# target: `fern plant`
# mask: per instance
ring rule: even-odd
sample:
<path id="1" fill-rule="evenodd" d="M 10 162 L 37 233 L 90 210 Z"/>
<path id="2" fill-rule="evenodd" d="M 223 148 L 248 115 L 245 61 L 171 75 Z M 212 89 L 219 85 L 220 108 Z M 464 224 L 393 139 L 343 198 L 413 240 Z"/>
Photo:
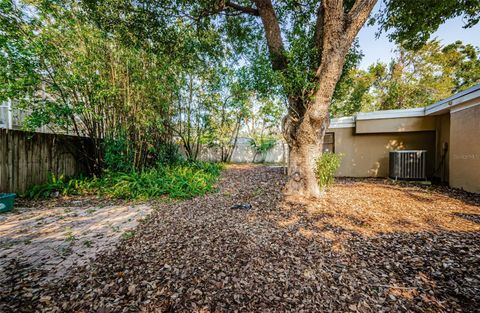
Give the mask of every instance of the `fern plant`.
<path id="1" fill-rule="evenodd" d="M 47 198 L 52 196 L 52 194 L 58 192 L 59 195 L 74 195 L 78 194 L 82 195 L 95 194 L 114 198 L 129 199 L 146 199 L 157 198 L 164 195 L 174 198 L 180 198 L 184 199 L 204 194 L 213 190 L 213 186 L 221 172 L 222 165 L 218 164 L 202 162 L 184 162 L 177 165 L 160 166 L 140 171 L 132 171 L 124 173 L 114 172 L 105 172 L 102 177 L 82 178 L 77 178 L 67 179 L 62 176 L 56 177 L 52 175 L 47 183 L 33 187 L 24 195 L 29 198 Z"/>

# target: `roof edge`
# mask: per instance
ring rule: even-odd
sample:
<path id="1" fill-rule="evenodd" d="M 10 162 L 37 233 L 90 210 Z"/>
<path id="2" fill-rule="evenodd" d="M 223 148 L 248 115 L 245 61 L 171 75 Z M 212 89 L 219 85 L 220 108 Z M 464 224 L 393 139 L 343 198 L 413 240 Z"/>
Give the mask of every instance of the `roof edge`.
<path id="1" fill-rule="evenodd" d="M 380 111 L 366 112 L 361 112 L 357 113 L 356 118 L 357 122 L 359 120 L 386 119 L 393 118 L 416 117 L 421 117 L 425 116 L 425 108 L 410 108 L 408 109 L 384 110 Z"/>
<path id="2" fill-rule="evenodd" d="M 480 96 L 480 83 L 465 90 L 455 94 L 442 100 L 425 107 L 425 114 L 428 115 L 434 114 L 448 109 L 452 107 L 460 104 L 464 102 Z"/>
<path id="3" fill-rule="evenodd" d="M 348 117 L 333 118 L 331 119 L 329 128 L 331 129 L 338 128 L 351 128 L 355 127 L 355 116 L 346 116 Z"/>

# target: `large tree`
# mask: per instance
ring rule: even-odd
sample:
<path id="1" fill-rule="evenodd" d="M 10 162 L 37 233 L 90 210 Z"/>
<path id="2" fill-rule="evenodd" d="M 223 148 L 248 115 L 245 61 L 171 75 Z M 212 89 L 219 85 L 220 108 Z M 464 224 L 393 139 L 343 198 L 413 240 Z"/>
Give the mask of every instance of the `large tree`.
<path id="1" fill-rule="evenodd" d="M 154 29 L 158 19 L 170 28 L 174 25 L 190 24 L 201 34 L 210 29 L 217 29 L 222 39 L 222 50 L 234 51 L 233 56 L 237 58 L 237 67 L 248 67 L 252 70 L 246 79 L 258 93 L 260 97 L 269 97 L 268 93 L 274 93 L 285 100 L 287 107 L 287 114 L 282 123 L 283 134 L 289 146 L 289 180 L 286 187 L 287 193 L 316 197 L 321 195 L 314 170 L 315 161 L 321 154 L 323 136 L 329 124 L 329 106 L 337 82 L 341 75 L 356 35 L 367 19 L 377 0 L 280 1 L 262 0 L 231 2 L 223 0 L 205 0 L 201 1 L 183 0 L 149 0 L 131 1 L 125 0 L 120 2 L 109 0 L 104 1 L 84 0 L 87 9 L 98 23 L 109 30 L 114 24 L 116 29 L 132 33 L 131 29 L 136 31 L 134 35 L 147 42 L 155 41 L 151 31 L 140 31 Z M 136 26 L 123 28 L 122 24 Z M 121 16 L 127 16 L 126 21 L 122 21 Z M 212 45 L 204 48 L 212 50 Z"/>
<path id="2" fill-rule="evenodd" d="M 253 16 L 258 16 L 262 23 L 272 69 L 283 76 L 283 88 L 288 106 L 288 113 L 283 122 L 283 133 L 289 147 L 289 162 L 288 171 L 289 179 L 286 186 L 286 193 L 307 197 L 317 197 L 321 195 L 314 169 L 316 160 L 321 154 L 321 149 L 325 132 L 329 125 L 329 107 L 337 82 L 341 76 L 346 57 L 358 32 L 367 20 L 376 0 L 343 1 L 339 0 L 309 1 L 304 3 L 293 1 L 282 2 L 274 6 L 271 0 L 255 0 L 250 7 L 226 1 L 221 3 L 221 9 L 228 11 L 236 11 Z M 302 86 L 296 86 L 301 79 L 297 78 L 298 68 L 306 71 Z M 307 61 L 306 66 L 298 66 L 297 62 Z M 300 49 L 308 50 L 307 54 L 298 50 Z M 283 41 L 285 37 L 289 38 L 287 44 Z M 282 29 L 287 33 L 282 35 Z"/>

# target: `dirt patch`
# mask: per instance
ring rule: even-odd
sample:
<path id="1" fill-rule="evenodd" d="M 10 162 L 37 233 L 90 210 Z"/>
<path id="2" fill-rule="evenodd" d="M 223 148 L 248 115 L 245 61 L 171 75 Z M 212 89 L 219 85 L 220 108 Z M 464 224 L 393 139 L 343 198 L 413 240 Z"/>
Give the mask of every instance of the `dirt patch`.
<path id="1" fill-rule="evenodd" d="M 480 231 L 475 216 L 480 214 L 480 199 L 476 196 L 443 188 L 402 186 L 376 180 L 340 180 L 318 203 L 283 200 L 280 190 L 286 180 L 280 168 L 236 166 L 225 171 L 219 184 L 220 192 L 189 200 L 161 205 L 135 230 L 135 236 L 120 243 L 116 249 L 106 250 L 91 263 L 70 273 L 62 281 L 49 284 L 39 293 L 33 294 L 24 288 L 18 288 L 8 298 L 4 297 L 5 308 L 22 311 L 146 312 L 349 312 L 429 312 L 474 311 L 480 306 Z M 249 202 L 254 208 L 247 210 L 230 210 L 231 205 Z"/>

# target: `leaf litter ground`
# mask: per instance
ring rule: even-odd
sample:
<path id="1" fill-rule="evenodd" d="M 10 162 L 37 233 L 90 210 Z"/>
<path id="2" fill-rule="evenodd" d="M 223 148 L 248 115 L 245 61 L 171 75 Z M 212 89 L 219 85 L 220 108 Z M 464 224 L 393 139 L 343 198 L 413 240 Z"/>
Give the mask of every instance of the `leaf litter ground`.
<path id="1" fill-rule="evenodd" d="M 12 290 L 2 293 L 0 308 L 5 311 L 86 312 L 449 312 L 475 312 L 480 306 L 480 196 L 443 187 L 415 186 L 374 179 L 341 179 L 327 191 L 323 199 L 316 202 L 282 198 L 281 190 L 286 180 L 281 168 L 245 165 L 228 167 L 218 185 L 219 192 L 186 201 L 155 204 L 156 208 L 136 229 L 133 236 L 120 241 L 114 248 L 99 253 L 89 264 L 74 269 L 60 279 L 38 286 L 38 277 L 42 275 L 34 269 L 15 269 L 21 276 Z M 250 203 L 253 208 L 246 210 L 231 210 L 234 204 Z"/>

